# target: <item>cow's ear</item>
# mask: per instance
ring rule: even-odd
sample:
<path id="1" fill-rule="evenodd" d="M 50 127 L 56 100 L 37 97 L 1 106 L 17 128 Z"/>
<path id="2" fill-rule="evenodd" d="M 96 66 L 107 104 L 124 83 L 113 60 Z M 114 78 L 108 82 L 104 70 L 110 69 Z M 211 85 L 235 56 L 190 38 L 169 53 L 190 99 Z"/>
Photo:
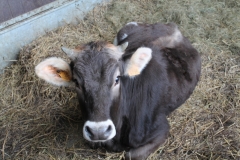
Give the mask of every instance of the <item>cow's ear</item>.
<path id="1" fill-rule="evenodd" d="M 48 82 L 54 85 L 61 86 L 67 86 L 69 85 L 71 80 L 72 80 L 72 75 L 71 70 L 69 64 L 62 59 L 60 58 L 54 57 L 50 57 L 52 58 L 48 58 L 38 64 L 35 68 L 35 72 L 39 78 L 43 79 Z"/>
<path id="2" fill-rule="evenodd" d="M 75 59 L 77 56 L 81 51 L 82 50 L 76 49 L 70 49 L 65 47 L 61 47 L 62 51 L 67 54 L 67 55 L 71 60 L 75 60 Z"/>
<path id="3" fill-rule="evenodd" d="M 152 49 L 144 47 L 140 47 L 142 48 L 138 48 L 136 52 L 132 55 L 131 59 L 127 62 L 126 66 L 125 75 L 132 77 L 136 76 L 140 74 L 141 74 L 142 70 L 147 66 L 152 57 Z"/>

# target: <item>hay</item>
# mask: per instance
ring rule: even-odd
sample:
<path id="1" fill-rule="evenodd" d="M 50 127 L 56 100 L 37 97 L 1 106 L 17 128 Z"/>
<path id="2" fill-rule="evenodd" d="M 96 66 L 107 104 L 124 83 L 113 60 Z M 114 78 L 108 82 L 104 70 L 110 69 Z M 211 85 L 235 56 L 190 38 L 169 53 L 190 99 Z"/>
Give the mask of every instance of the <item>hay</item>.
<path id="1" fill-rule="evenodd" d="M 92 150 L 86 145 L 86 141 L 82 137 L 82 124 L 81 115 L 75 93 L 73 88 L 54 87 L 37 78 L 34 72 L 34 66 L 46 57 L 55 56 L 66 58 L 59 46 L 73 47 L 81 43 L 97 40 L 112 41 L 118 30 L 126 23 L 130 21 L 138 21 L 151 23 L 158 22 L 174 22 L 178 24 L 181 31 L 192 41 L 194 46 L 202 53 L 202 71 L 201 80 L 193 94 L 187 102 L 169 116 L 171 128 L 169 137 L 159 149 L 148 158 L 151 159 L 240 159 L 240 69 L 240 2 L 233 0 L 144 0 L 140 1 L 128 0 L 116 0 L 110 3 L 98 6 L 76 25 L 67 25 L 52 32 L 48 32 L 45 36 L 40 37 L 21 50 L 18 61 L 11 66 L 5 69 L 5 73 L 0 76 L 0 92 L 1 96 L 0 103 L 0 135 L 1 159 L 107 159 L 120 159 L 124 153 L 108 153 L 102 149 Z"/>

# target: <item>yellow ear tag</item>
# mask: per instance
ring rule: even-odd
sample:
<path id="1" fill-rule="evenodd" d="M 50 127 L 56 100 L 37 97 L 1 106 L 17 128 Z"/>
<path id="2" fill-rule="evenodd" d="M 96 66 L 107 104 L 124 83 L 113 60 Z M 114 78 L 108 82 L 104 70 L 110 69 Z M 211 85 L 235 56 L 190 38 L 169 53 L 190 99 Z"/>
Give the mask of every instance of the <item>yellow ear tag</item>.
<path id="1" fill-rule="evenodd" d="M 129 69 L 128 71 L 128 75 L 131 76 L 139 75 L 140 73 L 139 67 L 135 64 L 135 66 L 133 63 L 132 65 Z"/>
<path id="2" fill-rule="evenodd" d="M 58 76 L 62 78 L 63 80 L 67 81 L 71 81 L 71 75 L 68 75 L 70 74 L 66 71 L 61 70 L 57 70 L 57 72 Z"/>

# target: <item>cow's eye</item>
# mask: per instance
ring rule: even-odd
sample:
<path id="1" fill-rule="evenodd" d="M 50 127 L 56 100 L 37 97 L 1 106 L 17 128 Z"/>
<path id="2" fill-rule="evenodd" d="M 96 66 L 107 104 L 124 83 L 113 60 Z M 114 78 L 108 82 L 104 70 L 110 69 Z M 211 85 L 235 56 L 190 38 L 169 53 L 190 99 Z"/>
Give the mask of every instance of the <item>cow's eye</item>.
<path id="1" fill-rule="evenodd" d="M 119 83 L 120 77 L 121 76 L 117 76 L 115 79 L 115 85 L 117 85 Z"/>

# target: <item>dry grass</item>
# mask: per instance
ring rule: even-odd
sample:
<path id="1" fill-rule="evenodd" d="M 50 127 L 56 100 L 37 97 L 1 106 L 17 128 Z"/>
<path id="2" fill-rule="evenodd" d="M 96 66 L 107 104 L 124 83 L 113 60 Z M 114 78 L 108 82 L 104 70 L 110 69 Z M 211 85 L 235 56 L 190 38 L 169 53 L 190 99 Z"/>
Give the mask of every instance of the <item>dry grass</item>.
<path id="1" fill-rule="evenodd" d="M 135 0 L 115 0 L 109 4 L 105 4 L 96 8 L 86 16 L 84 20 L 79 20 L 80 24 L 75 26 L 70 25 L 60 28 L 41 37 L 22 49 L 19 55 L 19 60 L 13 65 L 7 68 L 0 78 L 0 145 L 1 151 L 0 159 L 36 159 L 40 160 L 51 159 L 71 160 L 78 159 L 118 159 L 124 155 L 120 153 L 107 153 L 104 149 L 90 150 L 82 137 L 81 120 L 81 115 L 75 93 L 72 88 L 63 88 L 54 87 L 37 78 L 34 72 L 35 65 L 45 58 L 51 56 L 57 56 L 66 58 L 60 50 L 61 45 L 73 47 L 81 43 L 97 40 L 112 41 L 118 30 L 126 23 L 130 21 L 138 21 L 151 23 L 158 22 L 174 22 L 178 24 L 182 32 L 192 41 L 194 46 L 202 53 L 202 72 L 201 79 L 194 93 L 186 103 L 171 114 L 169 118 L 171 129 L 169 137 L 163 146 L 149 157 L 149 159 L 212 159 L 240 159 L 240 22 L 240 2 L 235 0 Z"/>

